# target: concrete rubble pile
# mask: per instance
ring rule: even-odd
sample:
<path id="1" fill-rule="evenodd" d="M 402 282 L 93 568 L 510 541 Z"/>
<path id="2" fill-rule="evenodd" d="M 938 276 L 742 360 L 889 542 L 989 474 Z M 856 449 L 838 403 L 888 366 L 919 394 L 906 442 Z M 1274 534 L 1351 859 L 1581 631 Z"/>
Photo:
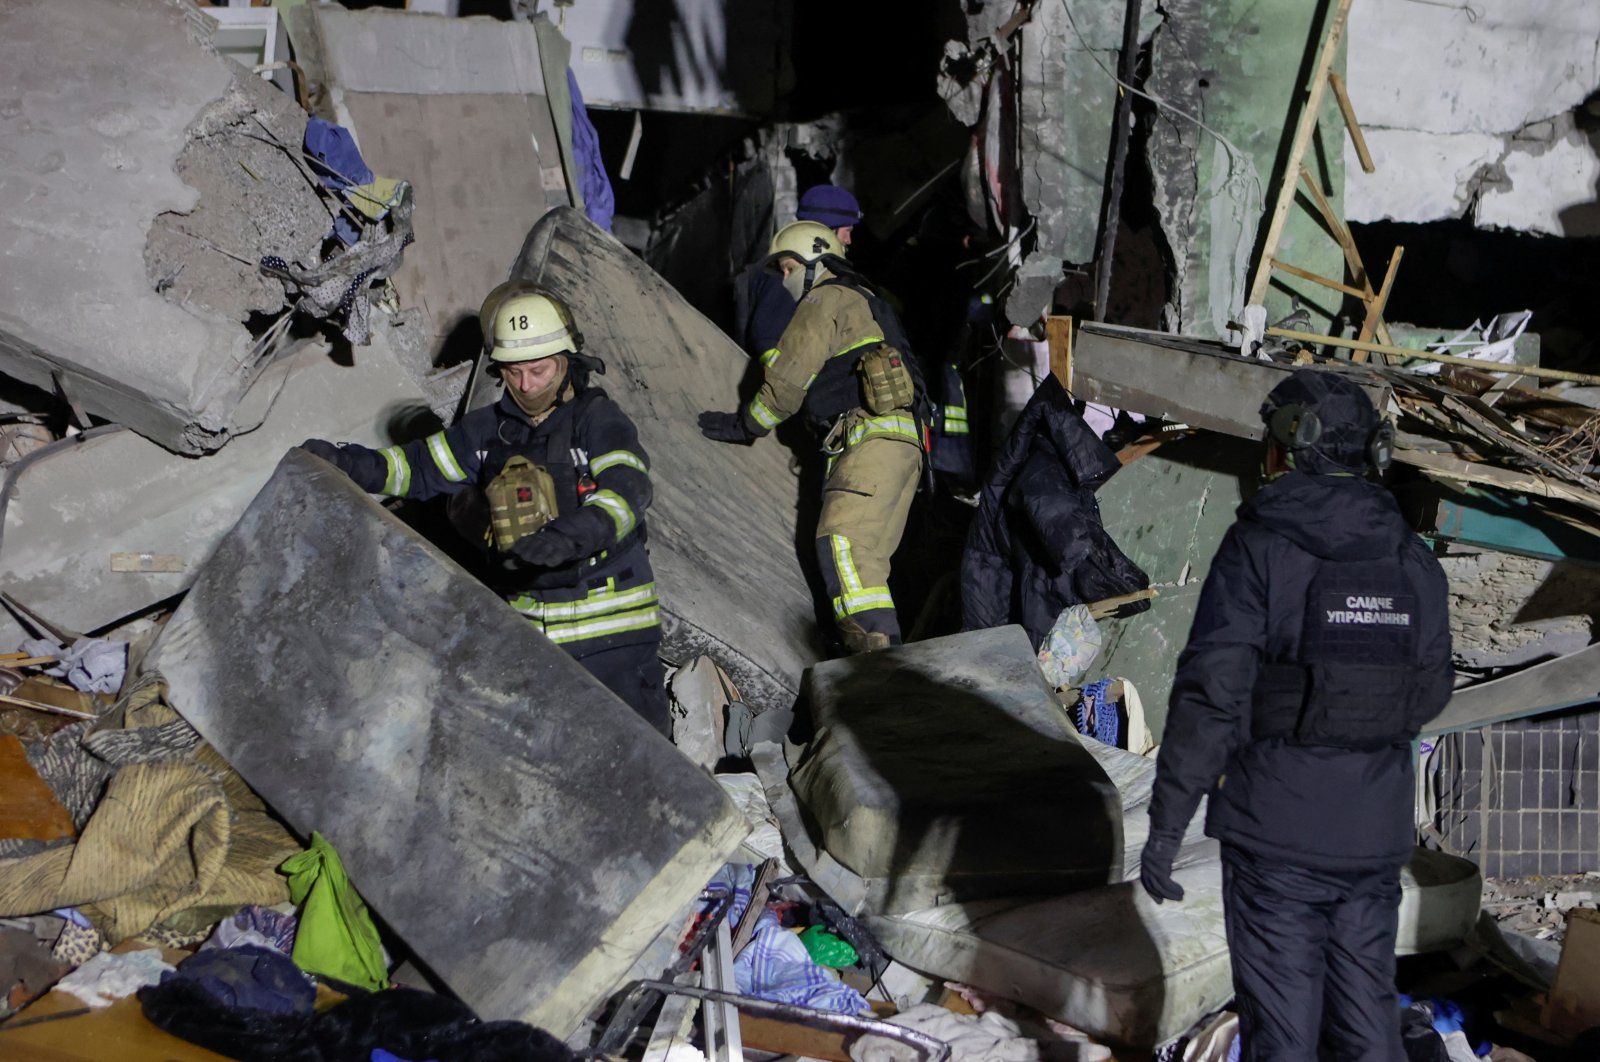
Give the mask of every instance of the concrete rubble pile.
<path id="1" fill-rule="evenodd" d="M 367 1057 L 889 1062 L 1225 1059 L 1240 1047 L 1222 852 L 1201 808 L 1172 846 L 1182 901 L 1155 900 L 1140 875 L 1173 676 L 1213 558 L 1261 469 L 1262 395 L 1304 367 L 1352 381 L 1396 427 L 1389 485 L 1449 576 L 1457 687 L 1417 744 L 1416 848 L 1401 873 L 1396 946 L 1410 1017 L 1444 1034 L 1453 992 L 1503 1004 L 1480 1028 L 1522 1044 L 1581 1045 L 1600 916 L 1593 850 L 1600 548 L 1600 375 L 1550 365 L 1526 310 L 1443 331 L 1386 320 L 1400 249 L 1376 290 L 1347 223 L 1471 213 L 1472 224 L 1592 236 L 1592 210 L 1553 201 L 1591 178 L 1580 74 L 1515 79 L 1515 93 L 1561 101 L 1556 119 L 1505 103 L 1483 122 L 1409 103 L 1366 50 L 1389 26 L 1370 3 L 1307 5 L 1052 2 L 962 5 L 936 71 L 940 100 L 771 122 L 722 154 L 654 223 L 618 215 L 589 105 L 634 113 L 631 169 L 645 111 L 792 118 L 786 6 L 736 14 L 697 1 L 659 27 L 626 4 L 509 4 L 510 20 L 302 4 L 216 9 L 182 0 L 0 5 L 0 651 L 0 747 L 0 1054 L 57 1058 Z M 892 575 L 907 642 L 845 657 L 831 650 L 810 528 L 817 455 L 783 431 L 729 447 L 703 435 L 696 414 L 748 400 L 761 365 L 730 337 L 725 290 L 794 209 L 804 170 L 861 190 L 861 257 L 951 253 L 953 287 L 907 267 L 897 293 L 945 348 L 914 353 L 943 385 L 922 449 L 960 437 L 966 468 L 932 466 Z M 566 305 L 599 385 L 630 420 L 649 459 L 561 446 L 577 468 L 627 461 L 649 478 L 648 545 L 673 717 L 668 739 L 486 575 L 489 551 L 441 499 L 409 495 L 403 445 L 423 445 L 446 480 L 465 482 L 444 431 L 495 404 L 515 413 L 478 304 L 508 279 Z M 1054 394 L 1107 464 L 1077 501 L 1143 589 L 1068 603 L 1042 642 L 1019 615 L 987 628 L 957 620 L 986 474 L 1026 403 Z M 1378 161 L 1397 169 L 1425 137 L 1456 169 L 1414 183 L 1372 174 L 1352 111 L 1301 85 L 1311 69 L 1361 74 Z M 679 63 L 687 40 L 717 69 L 632 79 L 631 52 Z M 1546 0 L 1530 6 L 1592 45 L 1600 23 Z M 1487 47 L 1516 17 L 1495 4 L 1461 36 Z M 340 463 L 356 452 L 386 463 L 385 498 Z M 225 30 L 266 38 L 242 65 Z M 1431 8 L 1399 17 L 1424 34 Z"/>

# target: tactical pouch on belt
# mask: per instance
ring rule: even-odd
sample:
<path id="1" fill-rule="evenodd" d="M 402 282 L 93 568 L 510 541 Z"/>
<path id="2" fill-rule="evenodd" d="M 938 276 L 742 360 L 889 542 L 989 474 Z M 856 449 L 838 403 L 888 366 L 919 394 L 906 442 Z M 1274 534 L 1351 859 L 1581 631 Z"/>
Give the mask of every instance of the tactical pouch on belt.
<path id="1" fill-rule="evenodd" d="M 862 382 L 863 407 L 873 414 L 884 414 L 911 406 L 915 397 L 915 384 L 910 370 L 905 362 L 905 355 L 891 347 L 882 344 L 862 356 L 856 367 Z"/>
<path id="2" fill-rule="evenodd" d="M 559 510 L 553 478 L 548 471 L 520 455 L 511 457 L 486 489 L 489 505 L 491 527 L 496 548 L 502 552 L 508 551 L 518 540 L 539 530 L 557 515 Z"/>

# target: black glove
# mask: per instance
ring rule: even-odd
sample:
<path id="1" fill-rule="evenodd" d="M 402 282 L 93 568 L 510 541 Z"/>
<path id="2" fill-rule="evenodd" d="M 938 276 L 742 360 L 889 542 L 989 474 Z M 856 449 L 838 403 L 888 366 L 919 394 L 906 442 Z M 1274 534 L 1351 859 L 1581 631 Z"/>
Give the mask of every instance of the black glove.
<path id="1" fill-rule="evenodd" d="M 715 441 L 746 444 L 753 442 L 755 437 L 747 430 L 742 413 L 736 412 L 706 411 L 699 414 L 698 423 L 701 433 L 707 438 Z"/>
<path id="2" fill-rule="evenodd" d="M 502 566 L 513 571 L 529 567 L 542 568 L 556 568 L 582 557 L 582 550 L 575 540 L 562 532 L 546 527 L 517 541 L 502 558 Z"/>
<path id="3" fill-rule="evenodd" d="M 311 438 L 300 444 L 300 448 L 336 466 L 340 466 L 342 461 L 341 448 L 336 444 L 323 439 Z"/>
<path id="4" fill-rule="evenodd" d="M 383 491 L 388 475 L 386 462 L 378 452 L 361 446 L 347 446 L 313 438 L 301 443 L 300 448 L 334 465 L 362 489 L 370 493 Z"/>
<path id="5" fill-rule="evenodd" d="M 1182 832 L 1167 830 L 1152 830 L 1142 851 L 1141 858 L 1140 883 L 1147 893 L 1159 904 L 1165 900 L 1182 901 L 1185 895 L 1184 889 L 1172 877 L 1173 862 L 1182 843 Z"/>

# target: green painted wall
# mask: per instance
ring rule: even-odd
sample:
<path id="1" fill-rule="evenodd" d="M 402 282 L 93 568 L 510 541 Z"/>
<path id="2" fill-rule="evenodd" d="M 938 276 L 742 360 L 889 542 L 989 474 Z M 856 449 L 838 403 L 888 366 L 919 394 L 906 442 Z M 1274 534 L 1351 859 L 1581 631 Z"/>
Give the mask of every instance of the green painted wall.
<path id="1" fill-rule="evenodd" d="M 1085 682 L 1104 677 L 1121 677 L 1132 681 L 1140 693 L 1147 720 L 1158 742 L 1161 738 L 1177 657 L 1186 641 L 1202 585 L 1218 545 L 1233 520 L 1245 485 L 1254 485 L 1260 464 L 1260 444 L 1208 433 L 1167 445 L 1123 467 L 1097 494 L 1104 526 L 1122 550 L 1147 573 L 1160 594 L 1149 610 L 1126 619 L 1101 621 L 1106 644 Z"/>
<path id="2" fill-rule="evenodd" d="M 1259 238 L 1272 203 L 1298 113 L 1299 90 L 1309 76 L 1331 4 L 1314 0 L 1163 0 L 1166 21 L 1155 36 L 1150 91 L 1173 106 L 1193 115 L 1234 146 L 1243 158 L 1230 166 L 1230 152 L 1218 138 L 1169 110 L 1160 107 L 1147 152 L 1166 236 L 1179 274 L 1167 325 L 1172 332 L 1219 338 L 1245 302 Z M 1343 253 L 1302 199 L 1292 211 L 1276 256 L 1324 276 L 1344 279 Z M 1343 200 L 1343 127 L 1331 90 L 1325 93 L 1318 130 L 1305 159 L 1337 211 Z M 1342 295 L 1280 273 L 1267 300 L 1268 318 L 1274 322 L 1291 312 L 1290 291 L 1299 293 L 1311 313 L 1313 330 L 1323 330 L 1337 312 Z M 1385 263 L 1367 263 L 1380 276 Z M 1343 71 L 1342 53 L 1334 68 Z"/>

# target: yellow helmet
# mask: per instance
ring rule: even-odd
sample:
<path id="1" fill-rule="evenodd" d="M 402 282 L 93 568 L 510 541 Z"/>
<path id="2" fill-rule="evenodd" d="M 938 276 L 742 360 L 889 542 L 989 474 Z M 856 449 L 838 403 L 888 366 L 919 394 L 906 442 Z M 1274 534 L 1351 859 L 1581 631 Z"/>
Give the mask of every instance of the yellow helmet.
<path id="1" fill-rule="evenodd" d="M 582 337 L 574 325 L 570 311 L 564 303 L 547 292 L 525 281 L 511 281 L 496 287 L 485 300 L 480 310 L 480 321 L 492 361 L 499 363 L 525 362 L 565 354 L 575 354 L 581 349 Z"/>
<path id="2" fill-rule="evenodd" d="M 774 236 L 769 247 L 768 260 L 781 255 L 794 257 L 804 264 L 811 265 L 817 262 L 825 255 L 833 255 L 843 259 L 846 255 L 845 248 L 834 231 L 817 221 L 797 221 L 783 227 Z"/>

